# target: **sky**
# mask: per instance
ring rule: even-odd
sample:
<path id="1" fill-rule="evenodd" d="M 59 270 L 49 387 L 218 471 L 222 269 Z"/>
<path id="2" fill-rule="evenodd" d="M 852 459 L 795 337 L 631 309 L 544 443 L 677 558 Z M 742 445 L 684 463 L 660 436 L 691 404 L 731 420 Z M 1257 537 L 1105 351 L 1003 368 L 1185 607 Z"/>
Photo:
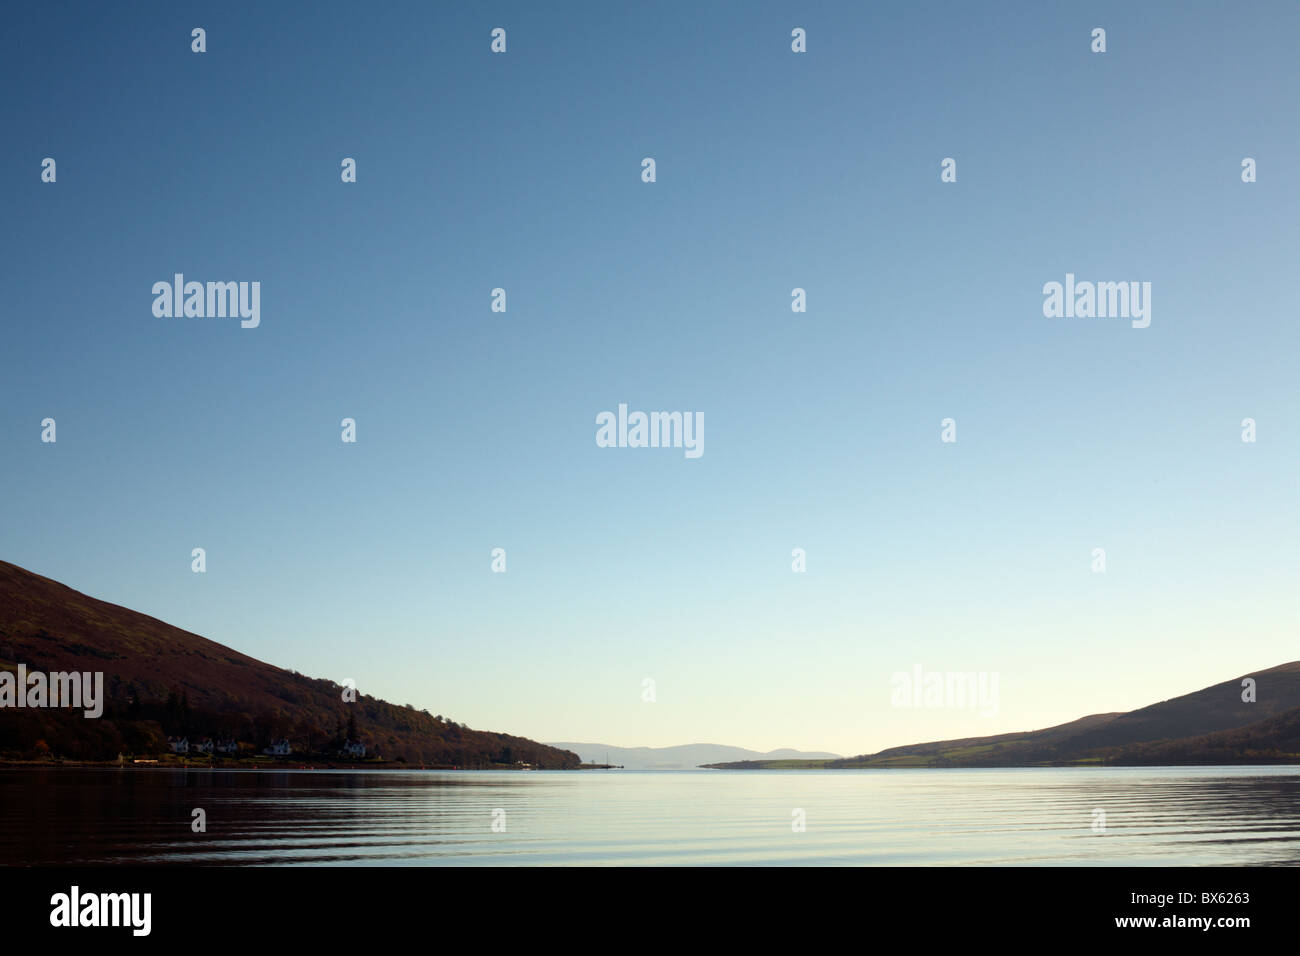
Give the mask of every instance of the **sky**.
<path id="1" fill-rule="evenodd" d="M 1300 8 L 1290 4 L 434 3 L 207 4 L 15 4 L 0 39 L 3 310 L 0 320 L 0 558 L 271 662 L 488 730 L 628 747 L 700 742 L 858 754 L 917 741 L 1041 728 L 1091 713 L 1132 709 L 1297 658 L 1300 438 L 1295 300 Z M 703 415 L 704 451 L 597 447 L 595 417 L 620 405 Z M 260 281 L 260 320 L 155 316 L 152 286 L 178 273 L 193 281 Z M 1043 286 L 1077 280 L 1151 282 L 1149 328 L 1118 318 L 1046 318 Z M 894 674 L 996 673 L 997 708 L 896 706 Z M 1257 160 L 1257 182 L 1242 182 L 1242 158 Z M 206 30 L 206 53 L 191 52 L 193 27 Z M 1106 29 L 1106 53 L 1091 52 L 1093 28 Z M 806 290 L 807 312 L 792 312 L 792 289 Z M 492 289 L 506 289 L 506 312 L 492 312 Z"/>

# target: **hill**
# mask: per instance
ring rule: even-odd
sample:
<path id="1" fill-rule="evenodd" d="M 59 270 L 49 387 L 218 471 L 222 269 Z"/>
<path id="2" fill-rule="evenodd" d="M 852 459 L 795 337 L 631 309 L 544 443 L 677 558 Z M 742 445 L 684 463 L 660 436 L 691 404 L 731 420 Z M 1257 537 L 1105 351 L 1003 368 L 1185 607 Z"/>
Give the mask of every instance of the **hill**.
<path id="1" fill-rule="evenodd" d="M 716 744 L 691 744 L 659 748 L 643 747 L 625 748 L 596 743 L 579 743 L 565 742 L 551 744 L 556 747 L 576 752 L 586 764 L 611 764 L 634 770 L 669 770 L 698 768 L 702 764 L 726 761 L 792 759 L 836 759 L 838 754 L 781 749 L 764 753 L 743 748 Z"/>
<path id="2" fill-rule="evenodd" d="M 841 769 L 907 767 L 1002 767 L 1083 764 L 1117 764 L 1244 763 L 1300 762 L 1300 746 L 1295 737 L 1300 724 L 1300 662 L 1290 662 L 1129 712 L 1090 715 L 1068 723 L 1036 731 L 913 744 L 840 760 L 754 760 L 709 764 L 716 769 Z M 1246 676 L 1256 680 L 1256 702 L 1242 702 L 1242 681 Z"/>
<path id="3" fill-rule="evenodd" d="M 14 671 L 20 662 L 31 672 L 103 671 L 106 706 L 102 718 L 86 719 L 80 711 L 0 709 L 0 755 L 19 757 L 49 754 L 75 759 L 111 759 L 120 752 L 141 754 L 166 750 L 166 735 L 233 737 L 259 752 L 273 739 L 289 738 L 298 749 L 325 750 L 341 746 L 351 719 L 356 737 L 390 761 L 464 767 L 512 765 L 519 761 L 549 768 L 577 767 L 578 755 L 520 737 L 474 730 L 437 715 L 358 694 L 355 703 L 344 703 L 342 685 L 282 669 L 143 614 L 96 599 L 7 562 L 0 562 L 0 670 Z"/>

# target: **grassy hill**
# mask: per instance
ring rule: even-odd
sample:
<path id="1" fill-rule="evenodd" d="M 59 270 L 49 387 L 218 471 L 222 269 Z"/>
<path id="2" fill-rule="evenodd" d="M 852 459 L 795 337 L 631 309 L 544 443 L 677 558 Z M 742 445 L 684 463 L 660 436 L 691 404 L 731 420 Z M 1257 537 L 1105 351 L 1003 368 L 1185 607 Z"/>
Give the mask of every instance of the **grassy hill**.
<path id="1" fill-rule="evenodd" d="M 1221 764 L 1244 763 L 1291 763 L 1300 761 L 1300 707 L 1245 727 L 1186 738 L 1132 744 L 1108 755 L 1108 762 L 1116 764 L 1151 765 Z"/>
<path id="2" fill-rule="evenodd" d="M 359 694 L 355 703 L 343 703 L 341 685 L 278 668 L 140 613 L 92 598 L 7 562 L 0 562 L 0 669 L 13 671 L 20 662 L 31 671 L 103 671 L 108 702 L 101 719 L 85 719 L 80 711 L 0 709 L 0 756 L 21 757 L 50 754 L 75 759 L 111 759 L 121 752 L 140 754 L 164 751 L 166 735 L 233 737 L 259 752 L 273 738 L 289 737 L 297 749 L 322 750 L 340 744 L 352 717 L 358 737 L 386 759 L 445 766 L 505 765 L 521 761 L 549 768 L 577 768 L 578 755 L 520 737 L 474 730 L 445 718 Z"/>
<path id="3" fill-rule="evenodd" d="M 720 769 L 839 769 L 909 767 L 999 767 L 1086 764 L 1156 765 L 1161 764 L 1285 763 L 1300 762 L 1300 660 L 1248 675 L 1256 680 L 1256 703 L 1242 702 L 1242 677 L 1130 712 L 1093 715 L 1042 730 L 908 745 L 839 760 L 754 760 L 706 765 Z"/>

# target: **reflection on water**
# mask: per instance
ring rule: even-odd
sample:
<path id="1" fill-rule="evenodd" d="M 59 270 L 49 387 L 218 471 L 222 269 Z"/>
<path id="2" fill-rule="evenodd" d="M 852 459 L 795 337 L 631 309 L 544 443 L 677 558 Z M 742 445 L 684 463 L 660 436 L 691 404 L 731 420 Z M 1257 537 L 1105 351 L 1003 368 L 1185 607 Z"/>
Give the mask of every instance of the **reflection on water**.
<path id="1" fill-rule="evenodd" d="M 1264 865 L 1300 863 L 1300 768 L 1176 768 L 743 772 L 603 772 L 237 771 L 106 769 L 0 770 L 0 864 L 101 864 L 105 863 L 479 865 L 528 864 L 832 864 Z M 207 833 L 191 832 L 192 810 L 206 810 Z M 1105 811 L 1105 833 L 1094 833 L 1095 810 Z M 807 830 L 797 833 L 791 824 L 802 809 Z"/>

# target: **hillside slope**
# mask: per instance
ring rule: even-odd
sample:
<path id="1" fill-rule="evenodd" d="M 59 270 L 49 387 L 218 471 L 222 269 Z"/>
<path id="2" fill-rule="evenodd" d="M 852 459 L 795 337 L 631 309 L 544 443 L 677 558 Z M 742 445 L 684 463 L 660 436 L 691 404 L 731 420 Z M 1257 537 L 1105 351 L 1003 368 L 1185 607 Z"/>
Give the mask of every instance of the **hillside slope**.
<path id="1" fill-rule="evenodd" d="M 0 669 L 13 671 L 20 662 L 31 671 L 103 671 L 108 702 L 103 718 L 87 719 L 73 711 L 0 709 L 0 753 L 18 757 L 43 752 L 77 759 L 108 759 L 120 752 L 149 752 L 164 749 L 166 735 L 232 736 L 259 750 L 274 738 L 289 737 L 296 746 L 320 750 L 339 743 L 352 717 L 359 738 L 388 759 L 447 766 L 481 766 L 522 761 L 546 767 L 577 767 L 578 755 L 524 738 L 474 730 L 426 713 L 359 694 L 355 703 L 343 703 L 341 685 L 278 668 L 135 611 L 100 601 L 12 564 L 0 561 Z"/>
<path id="2" fill-rule="evenodd" d="M 1250 763 L 1259 764 L 1300 762 L 1300 706 L 1244 727 L 1191 737 L 1131 744 L 1107 754 L 1107 763 L 1123 765 L 1169 765 Z"/>
<path id="3" fill-rule="evenodd" d="M 1300 724 L 1300 664 L 1299 660 L 1249 674 L 1130 712 L 1099 714 L 1036 731 L 912 744 L 840 760 L 791 761 L 757 760 L 710 764 L 718 769 L 839 769 L 905 767 L 990 767 L 1104 763 L 1135 764 L 1265 762 L 1300 762 L 1300 748 L 1294 736 Z M 1246 676 L 1256 680 L 1256 702 L 1242 702 L 1242 681 Z"/>

